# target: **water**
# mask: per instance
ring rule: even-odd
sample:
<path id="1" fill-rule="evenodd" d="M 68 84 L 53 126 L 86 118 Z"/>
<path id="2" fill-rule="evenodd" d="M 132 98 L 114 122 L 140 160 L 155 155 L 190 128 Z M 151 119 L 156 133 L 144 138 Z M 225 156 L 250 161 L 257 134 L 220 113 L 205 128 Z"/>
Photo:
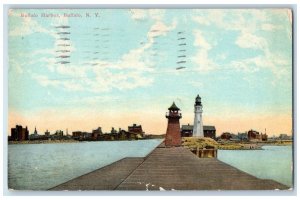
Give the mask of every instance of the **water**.
<path id="1" fill-rule="evenodd" d="M 112 163 L 126 157 L 144 157 L 148 154 L 158 145 L 163 141 L 159 139 L 155 139 L 151 140 L 125 141 L 109 141 L 93 142 L 71 143 L 47 144 L 28 144 L 8 145 L 8 184 L 10 189 L 21 190 L 45 190 L 92 171 Z"/>
<path id="2" fill-rule="evenodd" d="M 292 171 L 292 165 L 293 161 L 292 156 L 292 146 L 263 146 L 263 150 L 218 150 L 218 159 L 235 167 L 243 171 L 262 179 L 271 179 L 286 185 L 292 187 L 293 174 Z"/>

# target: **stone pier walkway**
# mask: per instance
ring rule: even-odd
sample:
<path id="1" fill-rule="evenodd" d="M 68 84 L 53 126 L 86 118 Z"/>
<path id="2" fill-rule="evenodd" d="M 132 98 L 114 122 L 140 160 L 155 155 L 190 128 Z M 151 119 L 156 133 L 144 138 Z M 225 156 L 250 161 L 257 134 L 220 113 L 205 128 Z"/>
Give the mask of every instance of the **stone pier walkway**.
<path id="1" fill-rule="evenodd" d="M 125 158 L 110 165 L 79 177 L 50 189 L 51 190 L 261 190 L 288 189 L 288 187 L 275 181 L 259 179 L 213 158 L 198 158 L 188 150 L 182 147 L 166 148 L 158 146 L 151 154 L 144 158 Z"/>

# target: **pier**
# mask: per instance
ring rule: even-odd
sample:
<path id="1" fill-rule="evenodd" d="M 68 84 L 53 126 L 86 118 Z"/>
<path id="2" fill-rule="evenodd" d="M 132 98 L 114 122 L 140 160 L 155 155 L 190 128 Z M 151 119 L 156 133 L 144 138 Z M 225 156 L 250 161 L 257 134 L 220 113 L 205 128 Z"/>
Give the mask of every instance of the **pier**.
<path id="1" fill-rule="evenodd" d="M 266 180 L 260 179 L 239 170 L 214 158 L 199 158 L 187 149 L 182 147 L 178 147 L 166 148 L 161 145 L 156 148 L 145 158 L 125 158 L 99 169 L 49 189 L 54 191 L 67 190 L 126 190 L 276 190 L 274 189 L 285 190 L 290 188 L 273 180 Z"/>

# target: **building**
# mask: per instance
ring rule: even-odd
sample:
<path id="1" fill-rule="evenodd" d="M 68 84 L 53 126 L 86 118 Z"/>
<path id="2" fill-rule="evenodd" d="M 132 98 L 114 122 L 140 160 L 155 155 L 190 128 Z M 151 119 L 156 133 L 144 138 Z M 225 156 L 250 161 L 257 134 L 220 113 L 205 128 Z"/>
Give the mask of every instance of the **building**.
<path id="1" fill-rule="evenodd" d="M 248 139 L 249 141 L 254 140 L 261 140 L 261 138 L 259 132 L 256 131 L 251 129 L 251 130 L 248 131 Z"/>
<path id="2" fill-rule="evenodd" d="M 208 137 L 214 139 L 216 139 L 216 130 L 215 126 L 203 126 L 203 129 L 204 137 Z"/>
<path id="3" fill-rule="evenodd" d="M 247 141 L 248 140 L 248 136 L 247 132 L 245 133 L 238 133 L 238 135 L 237 135 L 239 140 L 242 141 Z"/>
<path id="4" fill-rule="evenodd" d="M 193 125 L 187 124 L 189 125 L 182 125 L 181 130 L 181 137 L 192 137 L 193 135 Z"/>
<path id="5" fill-rule="evenodd" d="M 101 134 L 102 135 L 103 134 L 102 129 L 101 127 L 96 128 L 98 129 L 92 130 L 91 138 L 94 140 L 98 140 Z"/>
<path id="6" fill-rule="evenodd" d="M 56 130 L 55 133 L 50 136 L 50 139 L 57 140 L 66 139 L 66 137 L 64 137 L 63 132 L 62 130 Z"/>
<path id="7" fill-rule="evenodd" d="M 130 137 L 130 133 L 126 131 L 121 129 L 120 127 L 119 129 L 118 136 L 118 140 L 128 140 Z"/>
<path id="8" fill-rule="evenodd" d="M 63 131 L 62 130 L 58 130 L 53 134 L 56 136 L 62 137 L 63 135 Z"/>
<path id="9" fill-rule="evenodd" d="M 40 136 L 37 131 L 36 126 L 34 132 L 34 133 L 30 135 L 29 136 L 29 140 L 36 140 L 40 139 Z"/>
<path id="10" fill-rule="evenodd" d="M 72 138 L 76 140 L 91 140 L 92 138 L 92 133 L 85 132 L 79 131 L 73 131 L 72 134 Z"/>
<path id="11" fill-rule="evenodd" d="M 194 119 L 193 136 L 196 137 L 204 137 L 203 128 L 202 115 L 203 109 L 202 111 L 202 106 L 201 99 L 199 95 L 195 98 L 194 110 L 195 116 L 194 114 Z"/>
<path id="12" fill-rule="evenodd" d="M 230 141 L 240 142 L 240 139 L 238 135 L 233 133 L 231 133 L 231 136 Z"/>
<path id="13" fill-rule="evenodd" d="M 20 125 L 16 125 L 16 128 L 11 128 L 11 138 L 9 138 L 13 141 L 21 141 L 28 140 L 29 138 L 29 132 L 27 126 L 25 127 L 27 128 L 24 128 Z"/>
<path id="14" fill-rule="evenodd" d="M 264 141 L 268 141 L 268 135 L 266 134 L 261 134 L 261 140 Z"/>
<path id="15" fill-rule="evenodd" d="M 292 140 L 292 136 L 290 136 L 286 134 L 280 134 L 278 138 L 278 139 L 283 140 Z"/>
<path id="16" fill-rule="evenodd" d="M 83 139 L 86 140 L 91 140 L 92 138 L 92 133 L 86 132 L 82 132 Z"/>
<path id="17" fill-rule="evenodd" d="M 75 139 L 79 139 L 83 138 L 83 135 L 81 131 L 73 131 L 72 134 L 72 138 Z"/>
<path id="18" fill-rule="evenodd" d="M 266 133 L 264 134 L 258 132 L 251 129 L 251 130 L 248 131 L 248 140 L 251 141 L 267 141 L 268 139 L 268 135 Z"/>
<path id="19" fill-rule="evenodd" d="M 232 134 L 228 132 L 225 132 L 221 134 L 220 138 L 223 140 L 230 140 L 232 138 Z"/>
<path id="20" fill-rule="evenodd" d="M 205 137 L 209 137 L 213 139 L 216 139 L 216 130 L 215 126 L 205 126 L 204 124 L 203 129 L 204 138 Z M 193 135 L 193 125 L 187 124 L 189 125 L 182 125 L 181 130 L 181 136 L 184 137 L 192 137 Z"/>
<path id="21" fill-rule="evenodd" d="M 176 105 L 174 101 L 173 104 L 168 108 L 169 112 L 167 113 L 166 114 L 166 118 L 168 119 L 167 132 L 166 130 L 165 144 L 167 147 L 178 146 L 182 145 L 181 144 L 181 140 L 180 125 L 179 120 L 182 116 L 180 112 L 179 112 L 180 110 Z"/>
<path id="22" fill-rule="evenodd" d="M 50 135 L 50 131 L 49 133 L 48 128 L 45 133 L 45 136 L 49 137 Z"/>
<path id="23" fill-rule="evenodd" d="M 141 125 L 139 125 L 133 124 L 132 126 L 128 126 L 128 132 L 131 134 L 135 134 L 137 138 L 144 138 L 144 132 Z"/>
<path id="24" fill-rule="evenodd" d="M 109 141 L 113 139 L 113 136 L 112 135 L 108 133 L 105 133 L 100 136 L 100 140 Z"/>

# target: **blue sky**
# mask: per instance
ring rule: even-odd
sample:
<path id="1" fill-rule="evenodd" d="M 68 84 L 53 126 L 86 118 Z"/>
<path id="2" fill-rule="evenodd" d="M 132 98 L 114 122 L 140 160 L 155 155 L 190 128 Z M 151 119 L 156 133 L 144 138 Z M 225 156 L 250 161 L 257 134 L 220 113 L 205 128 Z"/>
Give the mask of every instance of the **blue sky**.
<path id="1" fill-rule="evenodd" d="M 142 124 L 146 133 L 163 134 L 166 129 L 165 113 L 173 101 L 181 108 L 183 116 L 181 123 L 193 123 L 193 100 L 198 93 L 202 98 L 204 109 L 203 118 L 204 124 L 216 126 L 218 134 L 224 131 L 243 132 L 251 128 L 262 132 L 266 128 L 270 134 L 291 133 L 292 111 L 292 63 L 291 12 L 287 9 L 160 9 L 115 9 L 96 9 L 50 10 L 33 9 L 19 10 L 9 10 L 9 70 L 9 128 L 18 124 L 28 125 L 31 131 L 36 126 L 41 133 L 48 129 L 52 131 L 57 129 L 82 130 L 88 131 L 99 126 L 108 132 L 112 126 L 124 128 L 133 123 Z M 60 17 L 42 17 L 42 13 L 57 15 Z M 56 28 L 59 26 L 68 26 L 71 28 Z M 29 15 L 32 17 L 21 17 L 22 14 Z M 70 16 L 64 18 L 64 12 Z M 65 59 L 58 56 L 70 56 Z M 60 61 L 70 62 L 64 65 Z M 60 40 L 66 37 L 70 40 Z"/>

